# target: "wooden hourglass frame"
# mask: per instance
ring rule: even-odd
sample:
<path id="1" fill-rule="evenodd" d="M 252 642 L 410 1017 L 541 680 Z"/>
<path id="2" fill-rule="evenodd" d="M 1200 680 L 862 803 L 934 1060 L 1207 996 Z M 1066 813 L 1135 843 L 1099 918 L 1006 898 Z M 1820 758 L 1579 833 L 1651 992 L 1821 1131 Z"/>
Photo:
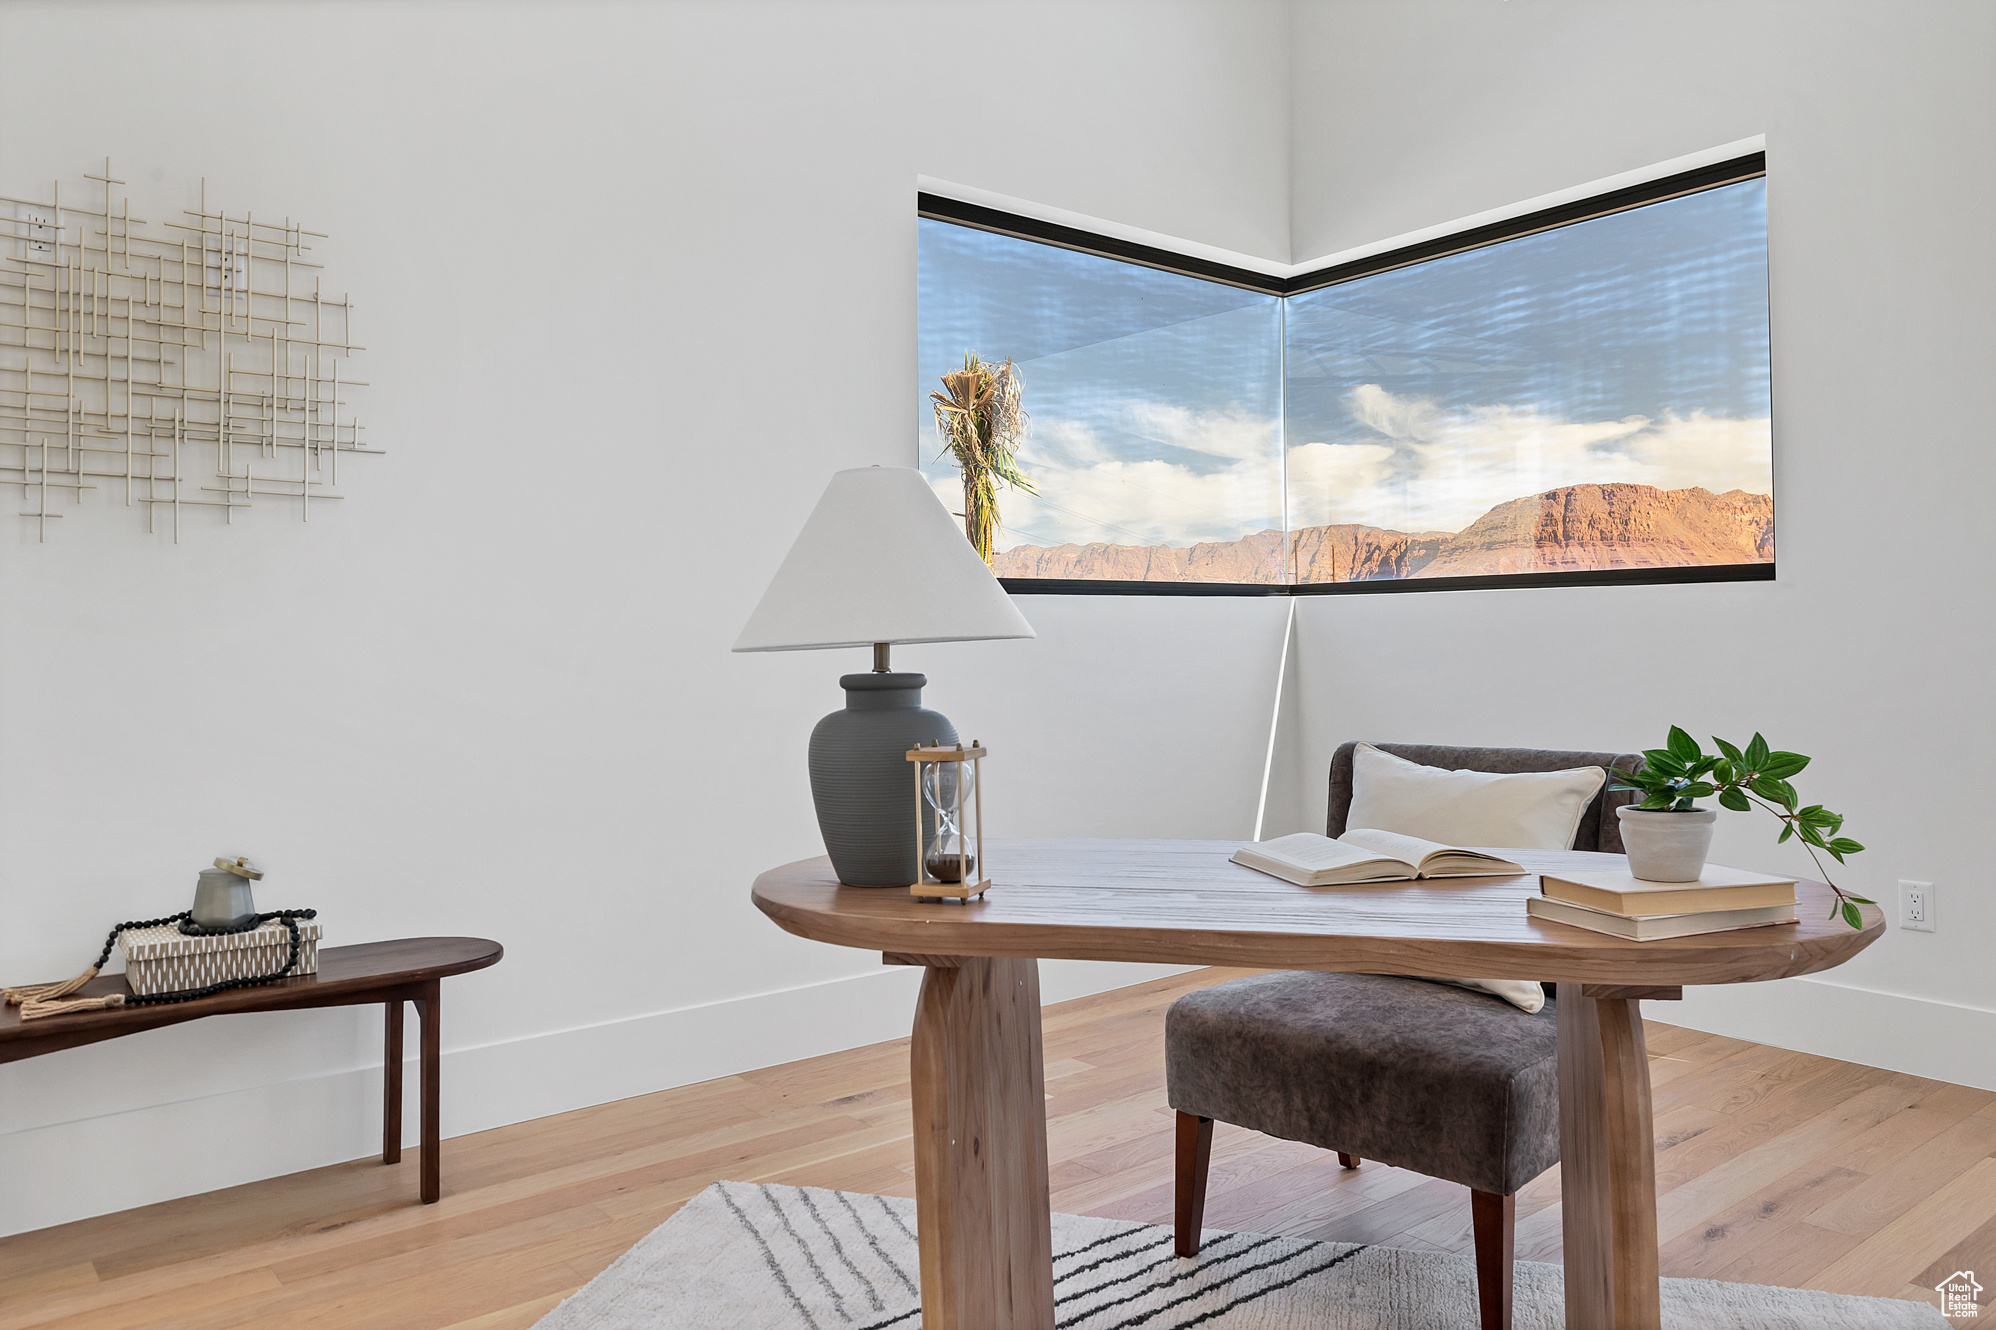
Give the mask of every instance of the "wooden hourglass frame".
<path id="1" fill-rule="evenodd" d="M 950 746 L 918 746 L 907 751 L 906 758 L 913 766 L 915 782 L 915 843 L 918 878 L 910 887 L 910 894 L 919 899 L 953 898 L 966 903 L 973 896 L 982 897 L 991 885 L 985 869 L 981 808 L 981 759 L 988 751 L 975 740 L 967 747 L 960 743 Z M 954 825 L 958 843 L 956 880 L 948 881 L 930 872 L 926 847 L 923 778 L 924 766 L 939 766 L 946 763 L 956 763 Z M 971 832 L 965 819 L 963 763 L 971 766 L 972 801 L 970 810 L 976 825 L 974 851 Z M 943 808 L 933 807 L 933 830 L 939 844 L 948 821 Z M 945 788 L 939 774 L 937 790 Z M 973 869 L 979 876 L 973 880 Z"/>

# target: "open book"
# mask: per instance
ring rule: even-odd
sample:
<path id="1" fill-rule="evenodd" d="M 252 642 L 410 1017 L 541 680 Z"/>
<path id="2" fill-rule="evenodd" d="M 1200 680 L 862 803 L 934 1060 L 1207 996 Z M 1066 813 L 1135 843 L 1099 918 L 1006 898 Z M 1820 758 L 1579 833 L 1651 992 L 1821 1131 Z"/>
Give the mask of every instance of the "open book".
<path id="1" fill-rule="evenodd" d="M 1232 856 L 1232 861 L 1306 887 L 1424 878 L 1523 874 L 1522 865 L 1489 854 L 1377 829 L 1355 829 L 1335 840 L 1317 833 L 1298 833 L 1244 846 Z"/>

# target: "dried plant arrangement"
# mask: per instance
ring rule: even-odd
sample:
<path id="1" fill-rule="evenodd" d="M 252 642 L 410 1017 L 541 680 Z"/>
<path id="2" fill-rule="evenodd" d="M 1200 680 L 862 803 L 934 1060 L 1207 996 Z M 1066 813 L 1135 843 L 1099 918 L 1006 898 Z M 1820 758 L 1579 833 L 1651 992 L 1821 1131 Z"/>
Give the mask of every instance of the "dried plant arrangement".
<path id="1" fill-rule="evenodd" d="M 962 472 L 966 536 L 988 566 L 993 559 L 993 540 L 999 527 L 997 485 L 1037 495 L 1036 485 L 1018 468 L 1017 453 L 1026 433 L 1029 418 L 1022 406 L 1021 374 L 1009 356 L 1001 366 L 986 362 L 967 352 L 962 370 L 940 376 L 945 391 L 931 393 L 938 433 L 946 453 L 953 454 Z"/>

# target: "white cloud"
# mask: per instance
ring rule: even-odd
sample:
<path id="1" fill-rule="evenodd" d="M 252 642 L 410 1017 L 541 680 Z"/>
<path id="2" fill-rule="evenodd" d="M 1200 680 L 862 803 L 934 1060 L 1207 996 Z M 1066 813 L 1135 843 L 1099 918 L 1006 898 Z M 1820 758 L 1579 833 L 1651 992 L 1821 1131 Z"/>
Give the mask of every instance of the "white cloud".
<path id="1" fill-rule="evenodd" d="M 1629 453 L 1648 478 L 1644 482 L 1666 489 L 1699 486 L 1720 493 L 1737 488 L 1755 493 L 1772 493 L 1771 431 L 1768 419 L 1746 420 L 1710 416 L 1699 412 L 1687 417 L 1666 416 L 1664 420 L 1630 441 Z"/>
<path id="2" fill-rule="evenodd" d="M 998 502 L 1002 528 L 996 547 L 1092 542 L 1187 545 L 1202 540 L 1231 540 L 1254 531 L 1281 526 L 1275 422 L 1242 412 L 1197 412 L 1166 403 L 1132 400 L 1118 408 L 1119 423 L 1128 434 L 1157 441 L 1166 457 L 1137 460 L 1118 459 L 1093 427 L 1073 420 L 1037 420 L 1020 455 L 1021 466 L 1040 489 L 1039 497 L 1001 489 Z M 952 512 L 962 512 L 960 479 L 954 475 L 932 478 L 932 483 Z"/>
<path id="3" fill-rule="evenodd" d="M 1391 504 L 1399 504 L 1399 489 L 1392 485 L 1394 448 L 1383 444 L 1330 444 L 1318 442 L 1291 448 L 1288 453 L 1288 478 L 1295 526 L 1359 523 L 1393 527 L 1399 526 L 1397 513 L 1391 521 L 1382 520 Z"/>
<path id="4" fill-rule="evenodd" d="M 1288 449 L 1287 470 L 1295 526 L 1360 523 L 1411 532 L 1460 530 L 1500 503 L 1557 487 L 1585 483 L 1640 483 L 1659 487 L 1771 492 L 1770 422 L 1705 415 L 1570 422 L 1538 408 L 1500 404 L 1453 411 L 1368 383 L 1349 395 L 1352 416 L 1382 437 L 1375 443 L 1302 442 Z M 1162 457 L 1124 461 L 1091 425 L 1073 420 L 1037 420 L 1019 459 L 1042 492 L 1040 496 L 1001 490 L 999 547 L 1094 542 L 1184 545 L 1203 540 L 1229 540 L 1280 524 L 1274 422 L 1242 412 L 1203 413 L 1164 403 L 1132 400 L 1119 409 L 1122 431 L 1159 442 Z M 951 512 L 962 512 L 960 480 L 953 472 L 931 480 Z"/>
<path id="5" fill-rule="evenodd" d="M 1772 491 L 1769 421 L 1694 415 L 1653 420 L 1639 415 L 1612 421 L 1569 421 L 1534 407 L 1492 405 L 1447 412 L 1426 399 L 1397 397 L 1376 384 L 1358 387 L 1349 397 L 1353 417 L 1396 443 L 1402 452 L 1399 467 L 1335 454 L 1386 445 L 1302 444 L 1290 450 L 1291 489 L 1298 525 L 1355 521 L 1402 530 L 1460 530 L 1501 502 L 1575 483 L 1639 483 L 1667 489 L 1701 486 L 1719 493 L 1735 488 L 1764 493 Z"/>

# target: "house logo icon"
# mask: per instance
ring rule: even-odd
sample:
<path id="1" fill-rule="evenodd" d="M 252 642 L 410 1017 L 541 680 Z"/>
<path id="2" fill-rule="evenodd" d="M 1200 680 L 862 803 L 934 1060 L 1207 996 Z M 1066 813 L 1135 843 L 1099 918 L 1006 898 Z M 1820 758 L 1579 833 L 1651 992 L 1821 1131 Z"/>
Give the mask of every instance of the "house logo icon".
<path id="1" fill-rule="evenodd" d="M 1936 1287 L 1936 1291 L 1941 1294 L 1941 1311 L 1948 1319 L 1969 1319 L 1979 1316 L 1978 1296 L 1983 1290 L 1972 1271 L 1965 1270 L 1954 1273 Z"/>

